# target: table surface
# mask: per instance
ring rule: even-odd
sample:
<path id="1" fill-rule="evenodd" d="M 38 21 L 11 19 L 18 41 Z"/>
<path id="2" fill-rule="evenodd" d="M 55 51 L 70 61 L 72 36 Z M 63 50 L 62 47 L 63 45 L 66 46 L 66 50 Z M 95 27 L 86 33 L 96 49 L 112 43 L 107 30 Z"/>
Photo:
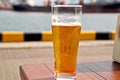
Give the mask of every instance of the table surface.
<path id="1" fill-rule="evenodd" d="M 112 61 L 97 61 L 95 62 L 89 62 L 81 63 L 77 64 L 77 80 L 120 80 L 120 64 L 116 62 Z M 51 63 L 45 63 L 41 64 L 29 64 L 20 66 L 20 70 L 21 80 L 53 80 L 53 64 Z"/>

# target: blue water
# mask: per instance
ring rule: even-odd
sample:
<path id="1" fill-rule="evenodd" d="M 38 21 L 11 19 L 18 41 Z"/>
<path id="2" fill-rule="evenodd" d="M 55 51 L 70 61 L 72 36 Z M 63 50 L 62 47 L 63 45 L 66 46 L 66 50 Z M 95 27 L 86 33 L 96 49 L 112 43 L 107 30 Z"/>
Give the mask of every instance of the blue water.
<path id="1" fill-rule="evenodd" d="M 7 31 L 18 31 L 31 32 L 35 32 L 50 31 L 51 29 L 51 13 L 47 13 L 33 12 L 22 12 L 6 11 L 0 11 L 0 32 Z M 82 30 L 92 30 L 104 32 L 108 31 L 112 31 L 116 29 L 117 19 L 117 18 L 119 14 L 117 13 L 113 13 L 107 14 L 109 13 L 99 14 L 93 14 L 89 13 L 91 14 L 83 14 L 82 19 Z"/>

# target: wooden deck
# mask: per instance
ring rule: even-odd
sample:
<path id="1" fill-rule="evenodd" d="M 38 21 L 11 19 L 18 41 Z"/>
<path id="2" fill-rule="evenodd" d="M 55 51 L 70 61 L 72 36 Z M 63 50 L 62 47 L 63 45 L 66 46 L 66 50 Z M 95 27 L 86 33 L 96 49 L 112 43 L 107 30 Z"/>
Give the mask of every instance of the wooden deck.
<path id="1" fill-rule="evenodd" d="M 119 69 L 113 67 L 118 63 L 116 63 L 112 62 L 112 56 L 113 46 L 89 46 L 87 47 L 81 47 L 79 48 L 78 61 L 78 66 L 81 66 L 79 67 L 78 68 L 78 75 L 83 75 L 84 78 L 80 77 L 81 78 L 85 80 L 86 76 L 92 77 L 93 78 L 89 80 L 107 80 L 103 78 L 108 78 L 108 80 L 112 80 L 113 77 L 114 79 L 115 80 L 120 80 L 120 78 L 115 76 L 119 76 L 119 74 L 117 75 L 113 75 L 114 73 L 118 73 Z M 20 80 L 20 78 L 19 69 L 20 65 L 29 64 L 39 64 L 44 66 L 47 65 L 47 66 L 52 64 L 45 64 L 48 63 L 53 63 L 53 49 L 51 48 L 21 48 L 17 49 L 0 49 L 0 80 Z M 52 79 L 52 74 L 50 71 L 50 79 Z M 94 74 L 95 75 L 99 78 L 98 79 L 94 78 Z M 116 71 L 112 73 L 108 73 L 112 71 Z M 102 75 L 102 73 L 107 73 L 104 75 Z M 106 68 L 108 70 L 103 70 Z M 42 79 L 45 80 L 49 80 L 47 79 Z M 52 67 L 51 65 L 51 69 L 52 71 Z M 93 75 L 89 74 L 92 73 Z M 85 74 L 85 75 L 83 74 L 84 72 Z M 119 68 L 119 63 L 118 66 Z"/>

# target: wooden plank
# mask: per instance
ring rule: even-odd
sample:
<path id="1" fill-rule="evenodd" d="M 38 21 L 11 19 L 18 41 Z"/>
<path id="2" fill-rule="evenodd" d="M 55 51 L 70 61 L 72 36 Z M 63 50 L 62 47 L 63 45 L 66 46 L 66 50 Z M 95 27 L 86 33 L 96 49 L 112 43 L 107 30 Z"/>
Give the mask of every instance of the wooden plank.
<path id="1" fill-rule="evenodd" d="M 40 80 L 44 79 L 42 80 L 46 79 L 49 80 L 50 77 L 50 80 L 53 76 L 53 74 L 48 70 L 44 64 L 27 64 L 29 65 L 24 65 L 20 67 L 20 71 L 21 79 L 24 80 L 33 80 L 42 79 Z"/>
<path id="2" fill-rule="evenodd" d="M 78 64 L 77 67 L 77 73 L 81 73 L 78 75 L 78 77 L 82 77 L 82 75 L 80 74 L 84 73 L 84 77 L 85 75 L 84 79 L 85 78 L 84 80 L 105 80 L 105 78 L 98 75 L 89 69 L 85 67 L 81 64 Z M 80 80 L 81 80 L 81 79 L 80 78 Z"/>
<path id="3" fill-rule="evenodd" d="M 28 80 L 26 78 L 26 74 L 24 72 L 24 68 L 23 70 L 22 66 L 20 66 L 20 74 L 21 80 Z"/>
<path id="4" fill-rule="evenodd" d="M 77 67 L 77 80 L 104 80 L 106 79 L 102 77 L 93 72 L 85 67 L 81 64 L 78 64 Z M 54 71 L 54 64 L 48 63 L 44 64 L 48 67 L 50 71 Z M 86 73 L 86 71 L 87 71 L 87 72 Z"/>
<path id="5" fill-rule="evenodd" d="M 89 69 L 99 75 L 107 79 L 108 80 L 120 80 L 120 64 L 113 61 L 103 61 L 99 62 L 91 62 L 82 64 L 85 65 L 83 66 Z"/>

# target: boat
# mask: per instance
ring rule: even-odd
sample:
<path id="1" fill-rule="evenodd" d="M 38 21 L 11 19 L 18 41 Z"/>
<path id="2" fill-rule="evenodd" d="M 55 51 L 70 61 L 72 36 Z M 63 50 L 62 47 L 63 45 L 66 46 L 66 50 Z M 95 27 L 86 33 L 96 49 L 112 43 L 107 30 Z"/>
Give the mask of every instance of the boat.
<path id="1" fill-rule="evenodd" d="M 96 4 L 84 4 L 83 7 L 83 13 L 119 13 L 120 11 L 120 2 L 117 3 L 109 4 L 100 5 Z M 33 6 L 32 4 L 32 6 L 29 4 L 25 4 L 25 1 L 24 4 L 16 4 L 18 5 L 13 4 L 13 10 L 18 11 L 33 12 L 51 12 L 51 6 L 50 5 L 46 6 Z M 80 4 L 75 4 L 78 5 Z"/>
<path id="2" fill-rule="evenodd" d="M 83 12 L 86 13 L 119 13 L 120 11 L 120 3 L 116 3 L 112 4 L 99 5 L 93 4 L 95 5 L 83 5 Z"/>
<path id="3" fill-rule="evenodd" d="M 36 6 L 24 5 L 18 4 L 20 5 L 13 5 L 13 10 L 18 11 L 31 12 L 51 12 L 51 6 Z"/>

